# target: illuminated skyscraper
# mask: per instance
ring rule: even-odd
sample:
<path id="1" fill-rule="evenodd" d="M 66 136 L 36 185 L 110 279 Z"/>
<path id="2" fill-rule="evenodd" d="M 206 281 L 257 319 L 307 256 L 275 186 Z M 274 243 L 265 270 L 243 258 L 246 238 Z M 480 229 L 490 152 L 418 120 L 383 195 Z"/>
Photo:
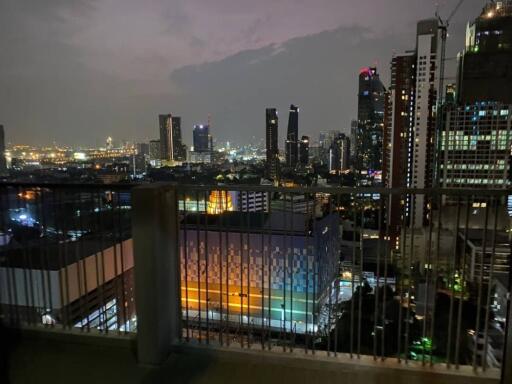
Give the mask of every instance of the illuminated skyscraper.
<path id="1" fill-rule="evenodd" d="M 278 178 L 279 174 L 279 160 L 278 137 L 278 114 L 276 108 L 266 108 L 266 158 L 267 176 L 272 179 Z"/>
<path id="2" fill-rule="evenodd" d="M 194 125 L 193 132 L 193 140 L 194 152 L 208 152 L 212 150 L 211 145 L 212 141 L 211 139 L 209 125 L 198 124 L 200 125 Z"/>
<path id="3" fill-rule="evenodd" d="M 467 28 L 465 49 L 459 56 L 459 72 L 458 85 L 459 99 L 462 104 L 474 103 L 484 100 L 512 104 L 512 49 L 512 0 L 489 1 L 480 14 L 473 22 L 469 23 Z"/>
<path id="4" fill-rule="evenodd" d="M 309 159 L 309 137 L 307 136 L 302 136 L 299 145 L 299 161 L 302 166 L 304 166 L 308 165 Z"/>
<path id="5" fill-rule="evenodd" d="M 409 187 L 411 172 L 408 166 L 411 162 L 414 132 L 414 116 L 416 76 L 416 51 L 412 51 L 396 55 L 392 58 L 391 67 L 391 84 L 386 96 L 384 136 L 383 147 L 384 151 L 383 164 L 383 182 L 386 187 L 395 188 Z M 399 195 L 391 195 L 389 200 L 388 221 L 391 228 L 398 228 L 402 221 L 401 216 L 402 210 L 401 199 Z"/>
<path id="6" fill-rule="evenodd" d="M 292 104 L 290 107 L 288 124 L 287 133 L 286 144 L 285 142 L 286 163 L 287 167 L 294 168 L 298 165 L 298 122 L 299 108 Z"/>
<path id="7" fill-rule="evenodd" d="M 170 113 L 165 115 L 159 115 L 160 141 L 160 152 L 161 160 L 170 162 L 177 161 L 184 161 L 186 158 L 186 151 L 182 142 L 181 127 L 181 117 L 173 116 Z"/>
<path id="8" fill-rule="evenodd" d="M 433 186 L 436 122 L 436 106 L 438 94 L 439 78 L 439 61 L 440 37 L 438 31 L 439 24 L 437 19 L 426 19 L 418 22 L 417 27 L 416 50 L 394 56 L 391 65 L 391 86 L 388 95 L 385 124 L 386 140 L 383 154 L 386 159 L 384 173 L 384 181 L 388 187 L 398 187 L 427 188 Z M 424 195 L 418 194 L 411 201 L 407 201 L 406 210 L 410 224 L 415 227 L 421 227 L 427 223 L 427 203 Z M 399 211 L 392 203 L 390 212 L 395 213 Z"/>
<path id="9" fill-rule="evenodd" d="M 349 137 L 342 133 L 338 133 L 334 138 L 331 143 L 329 150 L 329 172 L 332 174 L 338 174 L 349 169 L 350 153 L 350 142 Z"/>
<path id="10" fill-rule="evenodd" d="M 355 136 L 355 164 L 356 168 L 360 173 L 364 174 L 371 170 L 382 170 L 382 150 L 384 107 L 384 95 L 385 89 L 382 83 L 375 67 L 367 67 L 360 70 L 359 78 L 358 113 L 358 124 Z"/>

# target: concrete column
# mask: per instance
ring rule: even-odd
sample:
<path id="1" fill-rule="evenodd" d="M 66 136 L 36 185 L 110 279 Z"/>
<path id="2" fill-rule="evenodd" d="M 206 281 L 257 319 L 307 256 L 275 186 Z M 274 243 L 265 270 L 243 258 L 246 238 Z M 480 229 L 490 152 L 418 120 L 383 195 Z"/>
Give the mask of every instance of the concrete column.
<path id="1" fill-rule="evenodd" d="M 171 345 L 179 341 L 181 329 L 180 277 L 179 234 L 178 209 L 176 192 L 172 185 L 166 184 L 154 184 L 135 188 L 132 195 L 133 211 L 132 215 L 135 274 L 135 292 L 137 315 L 137 351 L 139 364 L 159 365 L 168 357 Z"/>

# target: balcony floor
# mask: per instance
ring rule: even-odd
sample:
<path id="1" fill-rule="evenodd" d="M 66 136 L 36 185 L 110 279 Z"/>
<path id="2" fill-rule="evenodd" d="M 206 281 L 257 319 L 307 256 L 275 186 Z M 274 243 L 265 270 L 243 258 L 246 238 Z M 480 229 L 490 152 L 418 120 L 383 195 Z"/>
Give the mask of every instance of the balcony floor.
<path id="1" fill-rule="evenodd" d="M 380 383 L 407 384 L 424 383 L 476 384 L 490 383 L 495 384 L 499 382 L 495 374 L 490 373 L 483 376 L 464 376 L 464 371 L 457 373 L 444 370 L 416 369 L 412 367 L 399 367 L 394 363 L 376 363 L 370 358 L 366 359 L 336 362 L 320 356 L 313 358 L 300 356 L 301 352 L 290 354 L 232 349 L 224 350 L 193 346 L 177 347 L 165 364 L 156 368 L 136 365 L 134 340 L 124 338 L 112 339 L 101 336 L 81 335 L 60 335 L 56 333 L 49 337 L 38 331 L 35 335 L 24 336 L 13 351 L 10 361 L 10 373 L 11 383 L 37 384 L 46 383 L 82 383 L 86 384 L 117 383 L 245 383 L 323 383 L 344 383 L 357 384 Z"/>

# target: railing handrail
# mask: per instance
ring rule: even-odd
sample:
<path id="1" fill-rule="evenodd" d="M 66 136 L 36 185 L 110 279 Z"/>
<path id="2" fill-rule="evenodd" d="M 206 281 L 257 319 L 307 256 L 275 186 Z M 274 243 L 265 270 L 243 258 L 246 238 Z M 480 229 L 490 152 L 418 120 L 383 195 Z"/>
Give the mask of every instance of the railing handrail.
<path id="1" fill-rule="evenodd" d="M 272 192 L 300 193 L 353 194 L 371 194 L 394 195 L 422 194 L 429 195 L 441 195 L 472 196 L 482 194 L 486 196 L 503 196 L 512 194 L 512 188 L 494 189 L 476 188 L 472 189 L 442 188 L 438 187 L 432 188 L 399 188 L 377 187 L 345 187 L 341 186 L 327 187 L 294 187 L 240 184 L 225 184 L 221 185 L 207 184 L 190 184 L 168 183 L 161 183 L 162 186 L 166 186 L 182 190 L 205 191 L 217 190 L 222 191 Z"/>
<path id="2" fill-rule="evenodd" d="M 141 187 L 158 186 L 173 188 L 180 190 L 207 191 L 215 190 L 224 191 L 269 192 L 304 193 L 371 194 L 394 195 L 405 195 L 410 194 L 472 196 L 482 194 L 488 196 L 503 196 L 512 194 L 512 187 L 500 188 L 465 188 L 467 189 L 438 187 L 424 188 L 396 187 L 367 187 L 333 186 L 325 187 L 311 186 L 307 187 L 303 186 L 294 187 L 266 185 L 236 184 L 183 184 L 176 182 L 162 182 L 144 183 L 138 182 L 105 184 L 99 183 L 84 183 L 72 182 L 68 183 L 24 182 L 8 182 L 0 182 L 0 187 L 45 188 L 70 188 L 93 189 L 117 189 Z"/>
<path id="3" fill-rule="evenodd" d="M 22 182 L 0 181 L 0 187 L 8 187 L 31 188 L 59 188 L 82 189 L 130 189 L 144 184 L 141 183 L 114 183 L 110 184 L 96 183 L 82 183 L 74 182 L 66 183 L 44 182 Z"/>

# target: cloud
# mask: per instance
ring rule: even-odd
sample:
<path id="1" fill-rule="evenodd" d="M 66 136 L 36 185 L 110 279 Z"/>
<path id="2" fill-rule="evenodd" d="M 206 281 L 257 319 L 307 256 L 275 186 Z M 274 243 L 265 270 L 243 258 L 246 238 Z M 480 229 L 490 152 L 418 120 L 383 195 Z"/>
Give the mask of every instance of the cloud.
<path id="1" fill-rule="evenodd" d="M 214 0 L 44 0 L 5 0 L 0 2 L 0 123 L 5 125 L 8 139 L 12 142 L 90 144 L 102 142 L 107 135 L 129 140 L 151 138 L 156 135 L 156 115 L 161 112 L 180 113 L 183 117 L 189 138 L 190 125 L 212 113 L 217 137 L 246 140 L 253 135 L 263 137 L 261 109 L 268 105 L 277 105 L 283 113 L 291 102 L 301 103 L 301 130 L 312 133 L 322 129 L 343 128 L 355 114 L 356 74 L 359 67 L 377 62 L 386 75 L 391 51 L 414 47 L 415 20 L 433 13 L 435 3 L 423 0 Z M 465 21 L 476 14 L 481 5 L 479 0 L 467 0 L 454 22 L 452 47 L 461 47 Z M 457 0 L 443 0 L 441 11 L 449 10 Z"/>

